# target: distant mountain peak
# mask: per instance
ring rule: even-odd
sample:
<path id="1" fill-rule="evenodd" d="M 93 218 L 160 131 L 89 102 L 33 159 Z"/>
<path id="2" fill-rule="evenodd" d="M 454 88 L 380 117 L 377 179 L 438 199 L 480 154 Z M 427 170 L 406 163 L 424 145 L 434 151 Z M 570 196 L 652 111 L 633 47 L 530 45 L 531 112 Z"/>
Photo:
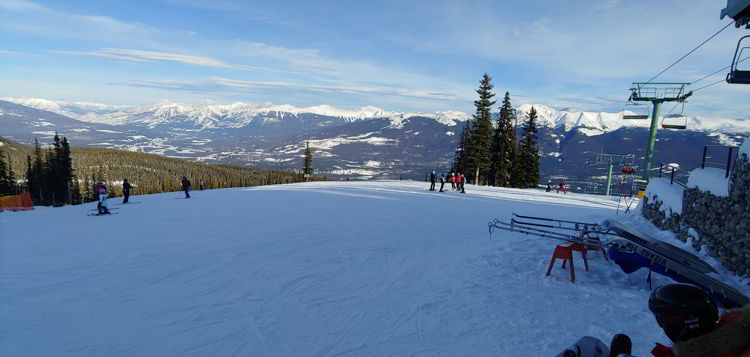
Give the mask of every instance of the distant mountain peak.
<path id="1" fill-rule="evenodd" d="M 207 100 L 201 101 L 194 104 L 186 104 L 163 100 L 153 103 L 134 106 L 119 106 L 85 102 L 55 101 L 37 98 L 22 98 L 6 97 L 0 99 L 29 107 L 48 111 L 86 122 L 115 125 L 136 124 L 150 127 L 176 125 L 188 125 L 196 129 L 229 128 L 239 128 L 256 121 L 260 123 L 277 123 L 287 118 L 298 118 L 303 115 L 315 115 L 325 117 L 337 118 L 346 122 L 380 118 L 390 119 L 393 128 L 402 127 L 405 121 L 413 117 L 430 118 L 444 125 L 453 126 L 472 118 L 470 114 L 452 110 L 432 113 L 412 112 L 391 112 L 375 106 L 366 106 L 356 109 L 343 109 L 324 104 L 314 106 L 300 107 L 287 104 L 234 102 L 227 104 L 222 104 Z M 540 125 L 555 128 L 562 127 L 565 131 L 576 130 L 588 136 L 597 135 L 617 130 L 624 127 L 648 127 L 651 123 L 647 120 L 623 120 L 623 112 L 610 113 L 606 112 L 589 112 L 576 108 L 557 109 L 541 104 L 522 104 L 516 108 L 519 122 L 523 121 L 532 107 L 536 109 Z M 750 120 L 696 117 L 687 119 L 689 130 L 728 133 L 738 132 L 745 133 L 750 132 Z"/>

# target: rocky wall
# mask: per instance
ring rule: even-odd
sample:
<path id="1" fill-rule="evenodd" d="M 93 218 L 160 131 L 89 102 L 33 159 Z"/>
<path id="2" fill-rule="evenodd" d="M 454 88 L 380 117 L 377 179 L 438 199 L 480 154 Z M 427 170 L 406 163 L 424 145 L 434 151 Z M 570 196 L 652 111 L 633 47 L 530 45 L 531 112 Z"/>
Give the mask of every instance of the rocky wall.
<path id="1" fill-rule="evenodd" d="M 707 192 L 701 191 L 695 188 L 684 189 L 682 204 L 682 214 L 673 214 L 669 216 L 660 210 L 661 202 L 657 201 L 649 202 L 648 198 L 644 199 L 642 206 L 642 214 L 660 228 L 674 231 L 679 239 L 683 241 L 690 241 L 695 249 L 708 248 L 708 253 L 719 260 L 724 266 L 740 275 L 750 277 L 750 163 L 744 154 L 737 161 L 731 175 L 729 193 L 729 197 L 719 197 Z"/>

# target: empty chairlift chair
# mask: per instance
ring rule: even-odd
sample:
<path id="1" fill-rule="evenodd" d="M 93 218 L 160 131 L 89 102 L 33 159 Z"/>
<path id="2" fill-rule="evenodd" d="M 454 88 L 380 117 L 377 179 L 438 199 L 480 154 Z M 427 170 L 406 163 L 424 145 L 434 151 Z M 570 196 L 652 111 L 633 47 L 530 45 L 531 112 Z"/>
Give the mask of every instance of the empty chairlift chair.
<path id="1" fill-rule="evenodd" d="M 732 84 L 750 84 L 750 69 L 738 69 L 738 64 L 750 58 L 750 55 L 746 55 L 750 52 L 750 34 L 739 39 L 732 63 L 730 72 L 727 74 L 726 81 Z M 746 58 L 742 58 L 744 52 Z M 744 40 L 745 45 L 742 44 Z"/>
<path id="2" fill-rule="evenodd" d="M 624 114 L 623 115 L 623 119 L 628 120 L 642 120 L 649 119 L 649 113 L 648 115 L 649 110 L 648 106 L 644 104 L 633 102 L 628 102 L 625 106 Z"/>
<path id="3" fill-rule="evenodd" d="M 661 122 L 661 127 L 665 129 L 678 129 L 676 130 L 686 129 L 687 125 L 687 116 L 683 114 L 684 110 L 684 102 L 682 102 L 682 108 L 680 112 L 675 114 L 670 113 L 664 116 Z"/>

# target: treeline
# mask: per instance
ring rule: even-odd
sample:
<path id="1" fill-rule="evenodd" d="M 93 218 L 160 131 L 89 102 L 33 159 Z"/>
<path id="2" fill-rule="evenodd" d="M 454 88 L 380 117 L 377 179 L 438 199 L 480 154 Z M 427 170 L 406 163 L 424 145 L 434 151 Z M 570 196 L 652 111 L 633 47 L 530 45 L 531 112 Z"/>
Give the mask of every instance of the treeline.
<path id="1" fill-rule="evenodd" d="M 5 139 L 0 140 L 4 144 L 1 148 L 7 147 L 5 159 L 0 164 L 7 167 L 9 162 L 13 167 L 15 186 L 13 192 L 31 192 L 35 204 L 46 205 L 75 204 L 95 200 L 94 187 L 97 181 L 102 181 L 108 186 L 111 196 L 121 196 L 122 181 L 126 178 L 133 187 L 131 195 L 179 191 L 181 187 L 181 177 L 186 176 L 192 183 L 194 189 L 198 189 L 202 181 L 204 189 L 254 186 L 261 185 L 302 182 L 303 178 L 301 173 L 237 166 L 208 164 L 150 154 L 99 148 L 70 148 L 66 139 L 57 137 L 49 148 L 44 148 L 37 144 L 33 148 Z M 19 163 L 24 163 L 27 169 L 19 176 Z M 60 141 L 60 154 L 55 142 Z M 63 171 L 52 168 L 65 167 Z M 69 157 L 67 161 L 61 157 Z M 41 158 L 39 165 L 37 158 Z"/>
<path id="2" fill-rule="evenodd" d="M 505 93 L 495 125 L 492 120 L 492 107 L 495 103 L 491 76 L 485 73 L 476 92 L 480 98 L 474 102 L 476 110 L 472 120 L 468 121 L 460 136 L 453 164 L 452 171 L 465 174 L 467 179 L 477 184 L 521 188 L 536 187 L 539 182 L 539 161 L 536 110 L 532 107 L 521 123 L 523 130 L 522 138 L 517 138 L 518 117 L 512 106 L 509 92 Z"/>

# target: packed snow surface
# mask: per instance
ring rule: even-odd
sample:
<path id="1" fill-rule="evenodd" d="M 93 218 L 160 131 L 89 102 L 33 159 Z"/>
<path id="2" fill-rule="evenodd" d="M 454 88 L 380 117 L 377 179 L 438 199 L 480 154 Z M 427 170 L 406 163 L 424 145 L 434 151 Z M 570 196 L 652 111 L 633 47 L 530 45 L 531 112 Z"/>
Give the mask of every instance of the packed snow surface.
<path id="1" fill-rule="evenodd" d="M 688 187 L 693 188 L 697 188 L 702 191 L 711 193 L 716 196 L 720 196 L 725 197 L 729 196 L 729 178 L 725 177 L 726 173 L 724 169 L 708 167 L 702 169 L 700 168 L 695 169 L 690 172 L 688 180 Z"/>
<path id="2" fill-rule="evenodd" d="M 656 177 L 650 179 L 645 191 L 645 197 L 652 201 L 658 201 L 662 202 L 660 210 L 664 212 L 669 216 L 671 212 L 677 214 L 682 214 L 682 201 L 684 189 L 683 187 L 677 184 L 670 184 L 670 179 Z"/>
<path id="3" fill-rule="evenodd" d="M 654 342 L 668 343 L 647 309 L 648 290 L 645 270 L 628 276 L 596 254 L 590 256 L 590 271 L 584 272 L 580 255 L 575 257 L 577 281 L 573 285 L 558 261 L 550 277 L 544 277 L 556 241 L 500 231 L 488 237 L 487 222 L 494 218 L 509 220 L 512 212 L 594 222 L 614 215 L 618 200 L 609 197 L 467 186 L 467 194 L 429 192 L 424 182 L 325 182 L 192 192 L 192 199 L 181 199 L 182 192 L 130 197 L 133 205 L 114 205 L 116 215 L 88 218 L 95 204 L 54 208 L 38 208 L 30 212 L 0 213 L 0 355 L 77 356 L 83 355 L 164 356 L 202 355 L 303 356 L 425 355 L 434 356 L 553 356 L 585 334 L 608 342 L 615 333 L 626 333 L 634 339 L 634 355 L 647 355 Z M 667 278 L 655 277 L 657 285 Z"/>

